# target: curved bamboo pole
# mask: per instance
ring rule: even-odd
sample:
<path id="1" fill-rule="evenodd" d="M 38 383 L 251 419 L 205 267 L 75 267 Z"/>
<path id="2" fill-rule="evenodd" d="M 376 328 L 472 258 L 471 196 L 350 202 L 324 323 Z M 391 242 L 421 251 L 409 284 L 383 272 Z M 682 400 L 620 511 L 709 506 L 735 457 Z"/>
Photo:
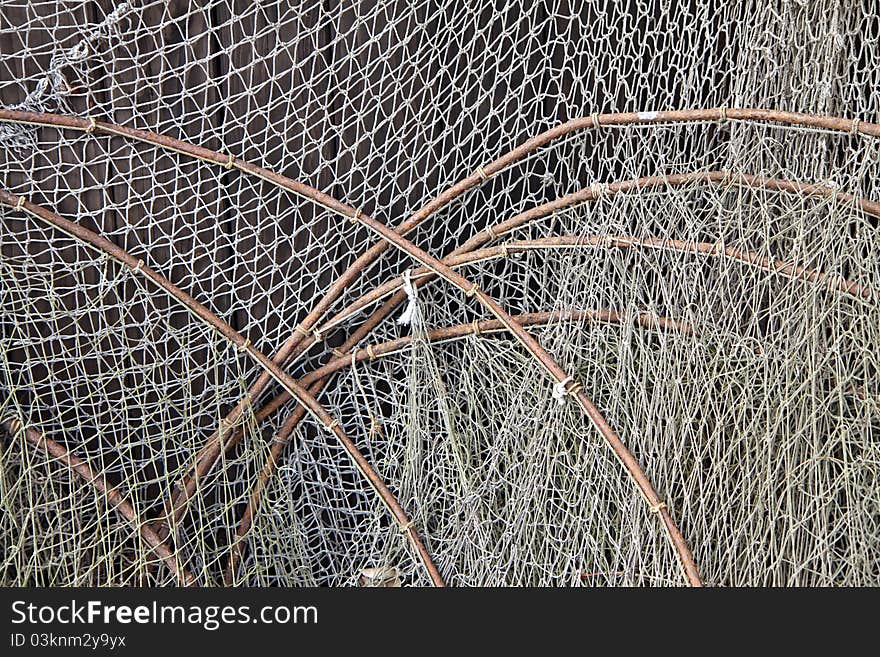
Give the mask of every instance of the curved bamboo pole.
<path id="1" fill-rule="evenodd" d="M 162 561 L 184 586 L 197 586 L 197 580 L 189 570 L 179 564 L 176 555 L 170 551 L 148 522 L 138 520 L 138 514 L 131 503 L 102 475 L 96 473 L 85 460 L 71 453 L 63 446 L 35 429 L 23 426 L 17 419 L 9 419 L 0 422 L 0 426 L 13 438 L 21 431 L 27 443 L 64 464 L 105 497 L 110 506 L 136 531 L 147 545 Z"/>
<path id="2" fill-rule="evenodd" d="M 674 332 L 683 335 L 694 335 L 694 328 L 686 322 L 646 312 L 627 314 L 605 309 L 592 310 L 569 310 L 543 311 L 513 315 L 514 319 L 524 327 L 543 326 L 554 323 L 569 322 L 591 322 L 607 324 L 632 324 L 648 330 Z M 349 354 L 334 357 L 322 366 L 299 379 L 301 385 L 308 386 L 340 370 L 350 367 L 355 363 L 366 361 L 371 362 L 378 358 L 394 355 L 409 347 L 414 340 L 414 336 L 410 335 L 358 349 Z M 428 343 L 436 345 L 463 337 L 489 335 L 506 332 L 501 321 L 488 319 L 431 329 L 422 336 Z M 267 417 L 268 412 L 262 408 L 256 415 L 258 421 Z"/>
<path id="3" fill-rule="evenodd" d="M 22 196 L 17 197 L 5 190 L 0 190 L 0 204 L 25 213 L 41 220 L 53 226 L 131 269 L 133 273 L 139 273 L 184 306 L 197 318 L 214 329 L 270 373 L 272 377 L 300 402 L 300 406 L 308 411 L 327 431 L 336 435 L 355 465 L 371 485 L 408 538 L 424 565 L 434 585 L 443 586 L 444 582 L 413 525 L 393 494 L 340 426 L 339 421 L 332 417 L 317 400 L 277 365 L 250 344 L 250 340 L 246 339 L 223 320 L 202 304 L 157 272 L 107 239 L 34 203 L 29 202 Z"/>
<path id="4" fill-rule="evenodd" d="M 880 291 L 870 286 L 819 270 L 765 256 L 756 251 L 738 249 L 719 242 L 699 242 L 662 238 L 609 235 L 567 235 L 509 242 L 497 246 L 473 250 L 457 249 L 443 260 L 450 266 L 455 267 L 501 258 L 530 251 L 550 249 L 574 249 L 591 247 L 620 248 L 630 248 L 643 247 L 647 249 L 676 251 L 700 255 L 725 257 L 785 277 L 819 284 L 827 288 L 861 300 L 880 300 Z M 321 334 L 325 334 L 353 317 L 365 308 L 403 288 L 403 277 L 395 277 L 372 289 L 340 311 L 317 329 Z M 412 280 L 425 284 L 435 279 L 436 275 L 427 268 L 415 268 L 410 273 Z M 500 228 L 493 228 L 498 237 L 508 231 Z"/>

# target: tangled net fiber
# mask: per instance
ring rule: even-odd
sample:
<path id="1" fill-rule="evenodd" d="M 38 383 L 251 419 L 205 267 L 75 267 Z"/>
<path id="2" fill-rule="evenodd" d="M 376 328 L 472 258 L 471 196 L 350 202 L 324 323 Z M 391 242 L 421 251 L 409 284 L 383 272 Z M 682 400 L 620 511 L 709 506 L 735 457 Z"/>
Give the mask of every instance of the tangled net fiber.
<path id="1" fill-rule="evenodd" d="M 0 30 L 0 581 L 4 585 L 335 585 L 880 585 L 880 224 L 877 16 L 846 2 L 701 3 L 660 11 L 658 3 L 500 8 L 498 3 L 243 3 L 221 2 L 5 3 Z"/>

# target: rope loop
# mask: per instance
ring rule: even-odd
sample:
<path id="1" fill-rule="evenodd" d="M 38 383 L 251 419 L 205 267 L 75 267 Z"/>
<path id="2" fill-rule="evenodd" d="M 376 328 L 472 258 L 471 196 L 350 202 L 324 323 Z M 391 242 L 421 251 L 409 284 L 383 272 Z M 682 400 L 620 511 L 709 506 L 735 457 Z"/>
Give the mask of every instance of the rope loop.
<path id="1" fill-rule="evenodd" d="M 476 174 L 481 178 L 481 182 L 485 182 L 491 177 L 486 171 L 482 165 L 476 168 L 474 172 Z"/>
<path id="2" fill-rule="evenodd" d="M 470 289 L 466 291 L 465 295 L 469 298 L 473 297 L 477 292 L 479 289 L 479 285 L 475 282 Z"/>
<path id="3" fill-rule="evenodd" d="M 228 153 L 227 157 L 227 161 L 222 165 L 228 170 L 229 170 L 233 168 L 235 159 L 233 155 Z"/>
<path id="4" fill-rule="evenodd" d="M 20 211 L 24 209 L 24 204 L 25 206 L 26 201 L 25 197 L 22 195 L 23 196 L 19 196 L 15 205 L 15 209 Z"/>
<path id="5" fill-rule="evenodd" d="M 366 352 L 370 361 L 371 361 L 375 360 L 376 356 L 375 351 L 374 353 L 373 345 L 368 345 L 366 348 Z"/>
<path id="6" fill-rule="evenodd" d="M 325 425 L 324 428 L 328 433 L 332 433 L 335 427 L 339 426 L 339 420 L 334 418 L 330 423 Z"/>
<path id="7" fill-rule="evenodd" d="M 602 127 L 599 118 L 599 114 L 597 113 L 592 113 L 590 116 L 592 124 L 593 129 L 598 129 Z"/>
<path id="8" fill-rule="evenodd" d="M 248 337 L 245 341 L 238 346 L 239 351 L 243 352 L 247 351 L 250 345 L 251 345 L 251 341 Z"/>
<path id="9" fill-rule="evenodd" d="M 718 123 L 723 124 L 727 122 L 727 107 L 722 105 L 719 109 L 719 116 Z"/>
<path id="10" fill-rule="evenodd" d="M 481 335 L 481 332 L 478 320 L 474 320 L 472 323 L 472 332 L 474 336 L 478 336 Z"/>
<path id="11" fill-rule="evenodd" d="M 858 118 L 853 118 L 852 124 L 851 127 L 851 134 L 854 135 L 858 135 L 859 133 L 859 129 L 860 119 Z"/>
<path id="12" fill-rule="evenodd" d="M 88 125 L 85 129 L 85 134 L 92 134 L 95 130 L 97 128 L 97 124 L 95 118 L 90 116 L 88 120 L 89 121 Z"/>
<path id="13" fill-rule="evenodd" d="M 663 502 L 660 502 L 655 505 L 652 504 L 650 507 L 650 512 L 654 514 L 660 514 L 661 510 L 666 509 L 667 505 Z"/>
<path id="14" fill-rule="evenodd" d="M 304 338 L 309 337 L 310 333 L 309 331 L 298 324 L 294 327 L 294 331 L 299 334 Z"/>

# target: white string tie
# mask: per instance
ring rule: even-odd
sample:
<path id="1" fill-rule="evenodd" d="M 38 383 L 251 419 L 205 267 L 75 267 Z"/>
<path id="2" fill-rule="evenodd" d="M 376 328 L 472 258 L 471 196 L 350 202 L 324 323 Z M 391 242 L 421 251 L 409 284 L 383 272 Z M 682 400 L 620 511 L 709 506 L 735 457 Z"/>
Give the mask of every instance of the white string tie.
<path id="1" fill-rule="evenodd" d="M 403 288 L 407 295 L 408 299 L 408 303 L 404 311 L 396 322 L 401 325 L 410 325 L 417 326 L 419 319 L 419 312 L 416 287 L 412 281 L 411 270 L 407 269 L 403 275 Z"/>
<path id="2" fill-rule="evenodd" d="M 565 398 L 568 394 L 567 385 L 573 380 L 571 376 L 569 376 L 554 385 L 552 395 L 559 405 L 565 405 Z"/>

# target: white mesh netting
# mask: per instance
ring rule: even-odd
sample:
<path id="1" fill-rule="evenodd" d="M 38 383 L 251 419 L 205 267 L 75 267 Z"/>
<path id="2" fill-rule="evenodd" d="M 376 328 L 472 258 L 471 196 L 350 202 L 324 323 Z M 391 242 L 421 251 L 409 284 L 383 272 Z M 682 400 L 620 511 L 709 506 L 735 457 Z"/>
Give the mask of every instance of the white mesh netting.
<path id="1" fill-rule="evenodd" d="M 857 2 L 630 3 L 376 2 L 59 2 L 0 0 L 0 583 L 7 585 L 681 585 L 880 585 L 880 125 L 880 16 Z"/>

